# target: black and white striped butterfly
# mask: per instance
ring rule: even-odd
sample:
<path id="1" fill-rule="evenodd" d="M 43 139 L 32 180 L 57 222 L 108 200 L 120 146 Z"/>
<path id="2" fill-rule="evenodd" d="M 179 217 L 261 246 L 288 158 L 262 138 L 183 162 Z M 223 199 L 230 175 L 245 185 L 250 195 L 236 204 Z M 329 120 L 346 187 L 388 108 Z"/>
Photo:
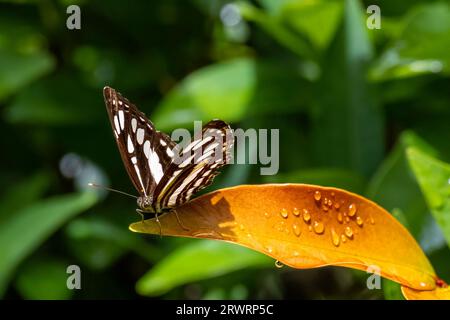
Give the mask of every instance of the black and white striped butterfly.
<path id="1" fill-rule="evenodd" d="M 218 173 L 218 169 L 227 163 L 230 158 L 230 152 L 233 142 L 231 127 L 221 120 L 212 120 L 202 128 L 202 137 L 192 142 L 184 148 L 179 147 L 169 136 L 162 132 L 156 130 L 153 124 L 137 107 L 115 90 L 109 87 L 104 87 L 104 98 L 109 117 L 122 160 L 130 178 L 139 193 L 137 211 L 143 214 L 145 219 L 171 210 L 190 200 L 191 196 L 201 189 L 209 185 Z"/>

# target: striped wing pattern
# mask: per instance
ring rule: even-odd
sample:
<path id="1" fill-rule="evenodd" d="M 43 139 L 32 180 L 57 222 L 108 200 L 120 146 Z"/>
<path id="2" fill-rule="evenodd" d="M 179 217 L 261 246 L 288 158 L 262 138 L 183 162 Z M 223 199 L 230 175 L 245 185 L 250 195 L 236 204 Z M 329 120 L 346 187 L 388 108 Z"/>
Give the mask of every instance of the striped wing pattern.
<path id="1" fill-rule="evenodd" d="M 174 208 L 188 201 L 192 195 L 211 183 L 213 179 L 218 173 L 218 169 L 228 162 L 233 141 L 231 127 L 221 120 L 212 120 L 203 127 L 201 139 L 195 140 L 183 149 L 177 147 L 176 143 L 167 135 L 156 130 L 153 124 L 137 107 L 115 90 L 109 87 L 104 87 L 104 94 L 105 103 L 121 157 L 129 176 L 140 196 L 151 197 L 153 201 L 153 206 L 157 213 L 169 208 Z M 217 152 L 221 154 L 217 158 Z"/>

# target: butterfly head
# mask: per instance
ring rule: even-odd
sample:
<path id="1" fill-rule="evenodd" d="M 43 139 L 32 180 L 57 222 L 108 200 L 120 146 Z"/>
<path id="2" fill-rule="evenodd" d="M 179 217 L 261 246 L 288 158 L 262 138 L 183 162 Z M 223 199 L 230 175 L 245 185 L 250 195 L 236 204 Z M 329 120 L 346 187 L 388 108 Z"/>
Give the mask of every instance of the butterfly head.
<path id="1" fill-rule="evenodd" d="M 138 207 L 144 211 L 152 211 L 153 209 L 152 205 L 153 203 L 153 198 L 150 196 L 142 196 L 137 199 L 137 203 Z"/>

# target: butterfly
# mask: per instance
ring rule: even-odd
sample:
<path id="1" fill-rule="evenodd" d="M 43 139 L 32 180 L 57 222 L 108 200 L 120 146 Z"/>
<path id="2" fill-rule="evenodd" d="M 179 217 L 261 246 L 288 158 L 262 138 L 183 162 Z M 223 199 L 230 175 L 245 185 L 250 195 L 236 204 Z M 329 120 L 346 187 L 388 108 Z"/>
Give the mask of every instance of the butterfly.
<path id="1" fill-rule="evenodd" d="M 166 134 L 155 129 L 153 124 L 137 107 L 115 90 L 106 86 L 103 91 L 106 107 L 120 155 L 130 179 L 139 194 L 136 211 L 145 219 L 168 212 L 189 201 L 194 194 L 210 184 L 215 176 L 219 173 L 218 169 L 230 161 L 230 153 L 233 143 L 233 135 L 230 126 L 222 120 L 212 120 L 202 127 L 202 135 L 183 148 L 178 145 Z"/>

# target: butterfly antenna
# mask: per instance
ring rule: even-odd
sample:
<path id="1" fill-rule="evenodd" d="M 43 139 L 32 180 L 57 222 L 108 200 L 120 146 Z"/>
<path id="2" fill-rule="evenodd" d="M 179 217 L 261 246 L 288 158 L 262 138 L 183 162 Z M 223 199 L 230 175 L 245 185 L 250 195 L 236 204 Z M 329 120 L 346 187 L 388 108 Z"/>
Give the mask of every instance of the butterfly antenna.
<path id="1" fill-rule="evenodd" d="M 122 191 L 121 191 L 107 187 L 99 185 L 92 183 L 88 183 L 89 186 L 92 187 L 100 189 L 108 190 L 109 191 L 119 193 L 136 199 L 139 198 L 135 196 Z"/>

